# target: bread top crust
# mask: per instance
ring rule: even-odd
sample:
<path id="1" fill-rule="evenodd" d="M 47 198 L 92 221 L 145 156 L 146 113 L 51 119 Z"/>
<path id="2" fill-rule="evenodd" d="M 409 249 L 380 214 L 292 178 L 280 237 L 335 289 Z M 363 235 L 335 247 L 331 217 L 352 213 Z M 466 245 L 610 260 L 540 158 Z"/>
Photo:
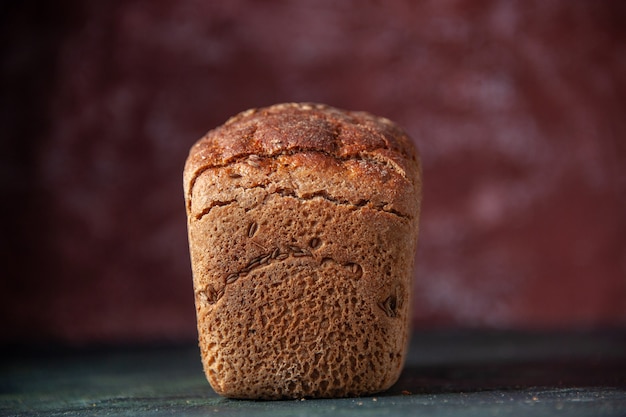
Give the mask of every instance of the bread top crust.
<path id="1" fill-rule="evenodd" d="M 419 156 L 415 147 L 404 131 L 387 119 L 364 112 L 343 111 L 323 104 L 301 103 L 283 103 L 264 108 L 247 110 L 231 118 L 224 124 L 210 131 L 192 147 L 184 169 L 184 187 L 187 206 L 191 212 L 191 198 L 195 182 L 202 173 L 213 168 L 227 167 L 246 160 L 255 166 L 271 164 L 272 159 L 286 157 L 298 165 L 305 162 L 312 169 L 318 169 L 322 172 L 328 170 L 328 159 L 338 164 L 350 164 L 350 171 L 354 174 L 362 174 L 364 182 L 380 171 L 394 178 L 384 180 L 391 187 L 396 198 L 418 201 L 421 189 Z M 305 157 L 315 153 L 319 158 Z M 386 169 L 370 169 L 375 165 Z M 404 214 L 412 218 L 412 212 Z"/>

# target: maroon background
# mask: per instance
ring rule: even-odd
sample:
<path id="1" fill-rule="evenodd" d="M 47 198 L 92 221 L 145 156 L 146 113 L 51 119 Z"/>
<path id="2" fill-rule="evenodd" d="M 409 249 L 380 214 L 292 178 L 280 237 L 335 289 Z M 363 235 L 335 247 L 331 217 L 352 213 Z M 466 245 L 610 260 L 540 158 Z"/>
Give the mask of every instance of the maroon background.
<path id="1" fill-rule="evenodd" d="M 47 341 L 68 343 L 188 340 L 195 338 L 195 322 L 182 193 L 182 170 L 187 151 L 194 141 L 238 111 L 285 101 L 314 101 L 383 115 L 404 126 L 421 150 L 425 177 L 424 203 L 416 276 L 414 322 L 416 327 L 575 328 L 626 326 L 626 96 L 625 3 L 620 1 L 329 1 L 182 1 L 126 0 L 81 2 L 66 0 L 51 5 L 28 2 L 2 6 L 2 157 L 2 280 L 0 284 L 3 343 Z"/>

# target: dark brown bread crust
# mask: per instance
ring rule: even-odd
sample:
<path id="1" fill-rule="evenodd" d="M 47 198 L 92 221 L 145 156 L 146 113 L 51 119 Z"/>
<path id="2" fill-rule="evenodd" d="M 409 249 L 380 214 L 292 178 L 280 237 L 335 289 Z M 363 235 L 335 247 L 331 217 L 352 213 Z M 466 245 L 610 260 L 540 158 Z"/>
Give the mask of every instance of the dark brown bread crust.
<path id="1" fill-rule="evenodd" d="M 418 155 L 414 146 L 406 134 L 388 119 L 373 116 L 367 113 L 344 111 L 322 104 L 296 103 L 286 103 L 260 109 L 251 109 L 235 116 L 197 142 L 191 150 L 184 171 L 184 189 L 188 199 L 196 179 L 206 169 L 225 166 L 252 155 L 256 157 L 265 156 L 291 155 L 308 151 L 321 153 L 339 160 L 358 159 L 370 159 L 379 163 L 389 165 L 406 179 L 412 180 L 419 179 L 419 168 Z M 420 190 L 422 184 L 415 184 Z"/>
<path id="2" fill-rule="evenodd" d="M 202 362 L 209 381 L 217 392 L 228 397 L 265 399 L 280 398 L 357 396 L 382 391 L 396 382 L 403 364 L 409 328 L 411 279 L 420 205 L 421 181 L 418 156 L 408 137 L 390 121 L 359 112 L 345 112 L 325 105 L 291 103 L 241 113 L 209 133 L 192 148 L 185 168 L 184 183 Z"/>

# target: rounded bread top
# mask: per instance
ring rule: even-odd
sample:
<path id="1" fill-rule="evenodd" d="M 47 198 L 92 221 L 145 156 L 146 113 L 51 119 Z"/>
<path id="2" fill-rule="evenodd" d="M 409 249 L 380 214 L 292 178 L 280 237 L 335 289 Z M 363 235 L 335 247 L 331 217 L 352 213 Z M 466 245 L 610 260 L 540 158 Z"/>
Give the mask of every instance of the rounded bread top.
<path id="1" fill-rule="evenodd" d="M 318 152 L 340 160 L 356 158 L 370 158 L 387 160 L 402 171 L 413 171 L 406 173 L 409 178 L 414 178 L 419 168 L 419 157 L 415 147 L 405 132 L 388 119 L 374 116 L 366 112 L 341 110 L 324 104 L 304 103 L 284 103 L 263 108 L 247 110 L 232 117 L 222 125 L 210 131 L 191 148 L 184 170 L 185 189 L 187 193 L 195 178 L 203 171 L 210 168 L 226 166 L 236 161 L 250 156 L 269 157 L 307 152 Z"/>

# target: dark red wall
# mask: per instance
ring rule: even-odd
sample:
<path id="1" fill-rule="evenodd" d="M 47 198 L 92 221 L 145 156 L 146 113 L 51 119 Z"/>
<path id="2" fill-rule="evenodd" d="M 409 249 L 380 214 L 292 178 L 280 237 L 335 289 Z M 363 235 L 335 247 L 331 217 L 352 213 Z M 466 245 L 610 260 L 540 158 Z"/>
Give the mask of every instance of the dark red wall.
<path id="1" fill-rule="evenodd" d="M 105 1 L 79 2 L 66 0 L 52 7 L 29 2 L 3 7 L 2 120 L 6 133 L 2 137 L 3 263 L 0 309 L 5 318 L 0 342 L 42 341 L 71 342 L 189 340 L 195 338 L 195 322 L 182 193 L 182 170 L 187 151 L 194 141 L 238 111 L 285 101 L 312 101 L 384 115 L 405 127 L 421 150 L 425 182 L 422 225 L 417 262 L 414 313 L 415 327 L 580 328 L 626 325 L 626 22 L 626 9 L 621 1 L 300 1 Z"/>

